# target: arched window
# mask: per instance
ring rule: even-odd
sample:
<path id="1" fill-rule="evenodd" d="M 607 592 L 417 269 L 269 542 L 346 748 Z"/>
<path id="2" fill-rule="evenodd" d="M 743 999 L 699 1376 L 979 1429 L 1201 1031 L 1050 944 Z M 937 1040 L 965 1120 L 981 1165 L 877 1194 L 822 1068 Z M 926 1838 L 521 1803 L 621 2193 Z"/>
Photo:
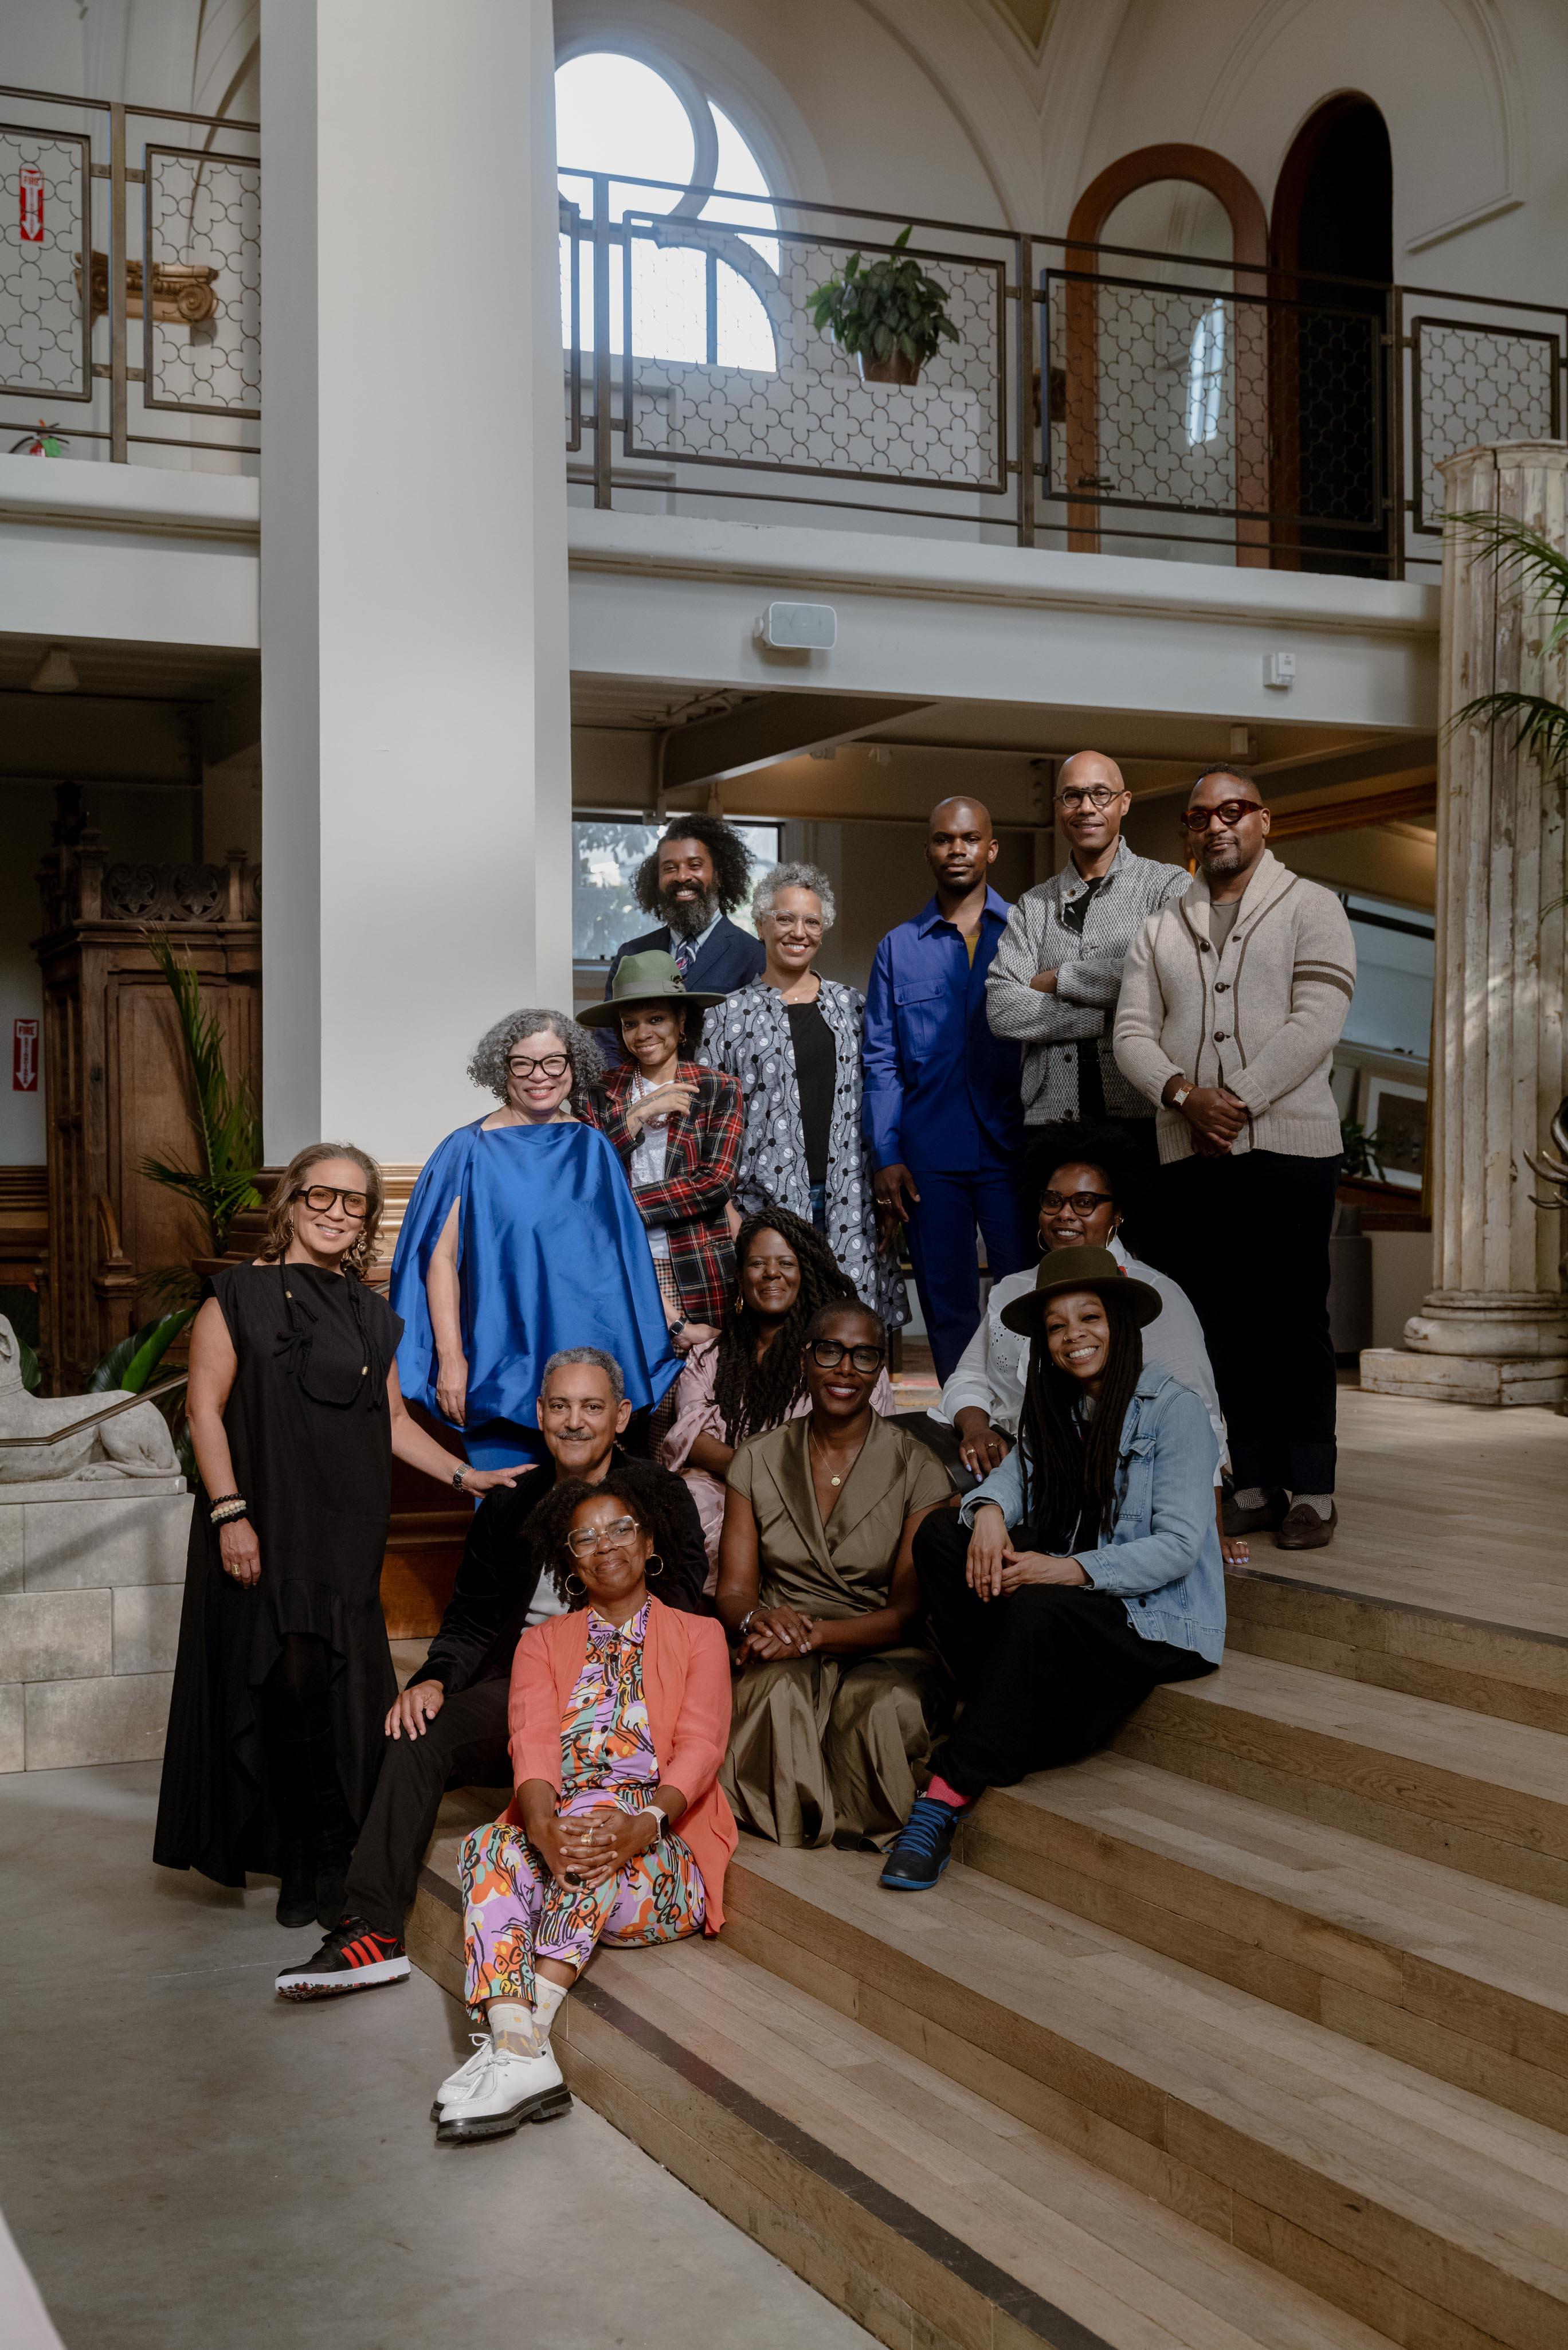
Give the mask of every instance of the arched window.
<path id="1" fill-rule="evenodd" d="M 692 78 L 671 67 L 659 71 L 636 57 L 593 49 L 566 59 L 555 77 L 561 194 L 590 220 L 595 202 L 594 173 L 605 174 L 614 243 L 611 257 L 609 345 L 618 355 L 625 348 L 626 268 L 630 267 L 631 345 L 639 359 L 773 372 L 777 359 L 768 309 L 779 276 L 778 219 L 758 160 L 735 124 Z M 579 239 L 577 343 L 586 351 L 595 344 L 589 251 Z M 570 249 L 563 234 L 563 336 L 571 343 Z"/>

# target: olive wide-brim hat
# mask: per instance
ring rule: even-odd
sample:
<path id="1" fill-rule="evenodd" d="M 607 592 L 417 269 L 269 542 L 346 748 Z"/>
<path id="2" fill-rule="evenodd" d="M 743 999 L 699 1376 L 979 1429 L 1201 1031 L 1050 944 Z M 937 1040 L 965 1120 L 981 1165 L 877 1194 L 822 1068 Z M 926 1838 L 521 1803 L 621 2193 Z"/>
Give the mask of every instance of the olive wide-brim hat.
<path id="1" fill-rule="evenodd" d="M 588 1026 L 616 1024 L 624 1011 L 636 1004 L 667 1002 L 680 1008 L 706 1009 L 726 1000 L 723 992 L 694 991 L 684 986 L 675 957 L 667 951 L 650 951 L 625 957 L 615 972 L 610 997 L 575 1014 L 580 1024 Z"/>
<path id="2" fill-rule="evenodd" d="M 1055 1295 L 1075 1292 L 1113 1293 L 1126 1301 L 1139 1326 L 1147 1326 L 1163 1312 L 1163 1299 L 1152 1285 L 1127 1275 L 1109 1249 L 1087 1246 L 1047 1253 L 1040 1261 L 1033 1291 L 1002 1307 L 999 1317 L 1006 1327 L 1029 1338 L 1041 1334 L 1049 1303 Z"/>

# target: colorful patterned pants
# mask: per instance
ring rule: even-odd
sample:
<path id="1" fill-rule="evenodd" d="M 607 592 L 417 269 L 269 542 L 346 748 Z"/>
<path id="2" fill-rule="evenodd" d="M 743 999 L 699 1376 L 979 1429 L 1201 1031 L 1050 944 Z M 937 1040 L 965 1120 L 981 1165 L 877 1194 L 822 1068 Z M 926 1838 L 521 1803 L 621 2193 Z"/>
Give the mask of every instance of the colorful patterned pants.
<path id="1" fill-rule="evenodd" d="M 597 1887 L 570 1887 L 553 1880 L 522 1829 L 497 1821 L 469 1835 L 460 1854 L 460 1875 L 465 1900 L 465 1999 L 477 2016 L 491 1998 L 533 2003 L 535 1961 L 546 1958 L 582 1970 L 598 1940 L 620 1947 L 641 1947 L 686 1938 L 702 1929 L 706 1898 L 700 1870 L 683 1840 L 672 1834 Z M 574 1794 L 557 1805 L 561 1816 L 616 1802 L 628 1812 L 644 1809 L 636 1789 L 616 1792 L 602 1787 Z"/>

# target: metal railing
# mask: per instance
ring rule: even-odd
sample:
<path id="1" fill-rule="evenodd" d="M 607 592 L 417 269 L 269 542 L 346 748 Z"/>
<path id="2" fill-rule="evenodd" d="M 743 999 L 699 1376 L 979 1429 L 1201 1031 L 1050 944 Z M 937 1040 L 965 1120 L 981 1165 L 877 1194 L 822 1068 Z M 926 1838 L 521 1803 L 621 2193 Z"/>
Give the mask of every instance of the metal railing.
<path id="1" fill-rule="evenodd" d="M 260 453 L 253 427 L 260 416 L 260 126 L 229 119 L 0 87 L 0 180 L 6 209 L 0 241 L 0 450 L 51 444 L 47 453 L 128 463 L 133 449 L 214 453 L 232 465 Z"/>
<path id="2" fill-rule="evenodd" d="M 595 502 L 940 530 L 970 538 L 1394 577 L 1438 559 L 1442 456 L 1476 442 L 1561 434 L 1568 316 L 1564 307 L 1345 279 L 915 218 L 913 250 L 943 286 L 957 332 L 908 385 L 872 382 L 809 322 L 805 297 L 853 253 L 885 255 L 907 216 L 566 169 L 561 174 L 562 325 L 568 479 Z M 0 116 L 0 449 L 43 445 L 65 456 L 254 468 L 261 389 L 259 129 L 234 120 L 4 88 Z"/>
<path id="3" fill-rule="evenodd" d="M 1088 245 L 917 216 L 910 248 L 947 289 L 957 336 L 922 366 L 916 385 L 863 382 L 855 363 L 811 326 L 805 297 L 857 250 L 869 260 L 888 252 L 908 216 L 563 169 L 561 228 L 568 478 L 602 507 L 640 497 L 693 512 L 715 499 L 825 519 L 824 509 L 946 525 L 956 536 L 1395 577 L 1439 557 L 1442 457 L 1478 442 L 1560 434 L 1568 308 L 1355 280 L 1128 247 Z"/>

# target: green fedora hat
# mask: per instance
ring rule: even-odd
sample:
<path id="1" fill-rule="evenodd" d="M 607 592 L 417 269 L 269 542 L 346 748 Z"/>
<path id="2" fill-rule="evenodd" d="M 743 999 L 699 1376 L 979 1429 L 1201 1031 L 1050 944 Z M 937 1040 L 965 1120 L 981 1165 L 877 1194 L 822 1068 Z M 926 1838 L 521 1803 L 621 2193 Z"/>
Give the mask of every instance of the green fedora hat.
<path id="1" fill-rule="evenodd" d="M 576 1014 L 581 1025 L 610 1025 L 618 1023 L 622 1013 L 635 1004 L 667 1002 L 679 1006 L 703 1010 L 726 1000 L 722 991 L 692 991 L 684 986 L 675 957 L 664 951 L 650 951 L 625 957 L 615 972 L 610 998 Z"/>
<path id="2" fill-rule="evenodd" d="M 1114 1293 L 1127 1301 L 1139 1326 L 1146 1326 L 1163 1312 L 1163 1299 L 1152 1285 L 1127 1275 L 1108 1248 L 1084 1246 L 1048 1253 L 1041 1258 L 1033 1292 L 1019 1297 L 1002 1309 L 1000 1318 L 1005 1326 L 1022 1336 L 1033 1336 L 1041 1333 L 1050 1299 L 1068 1292 Z"/>

